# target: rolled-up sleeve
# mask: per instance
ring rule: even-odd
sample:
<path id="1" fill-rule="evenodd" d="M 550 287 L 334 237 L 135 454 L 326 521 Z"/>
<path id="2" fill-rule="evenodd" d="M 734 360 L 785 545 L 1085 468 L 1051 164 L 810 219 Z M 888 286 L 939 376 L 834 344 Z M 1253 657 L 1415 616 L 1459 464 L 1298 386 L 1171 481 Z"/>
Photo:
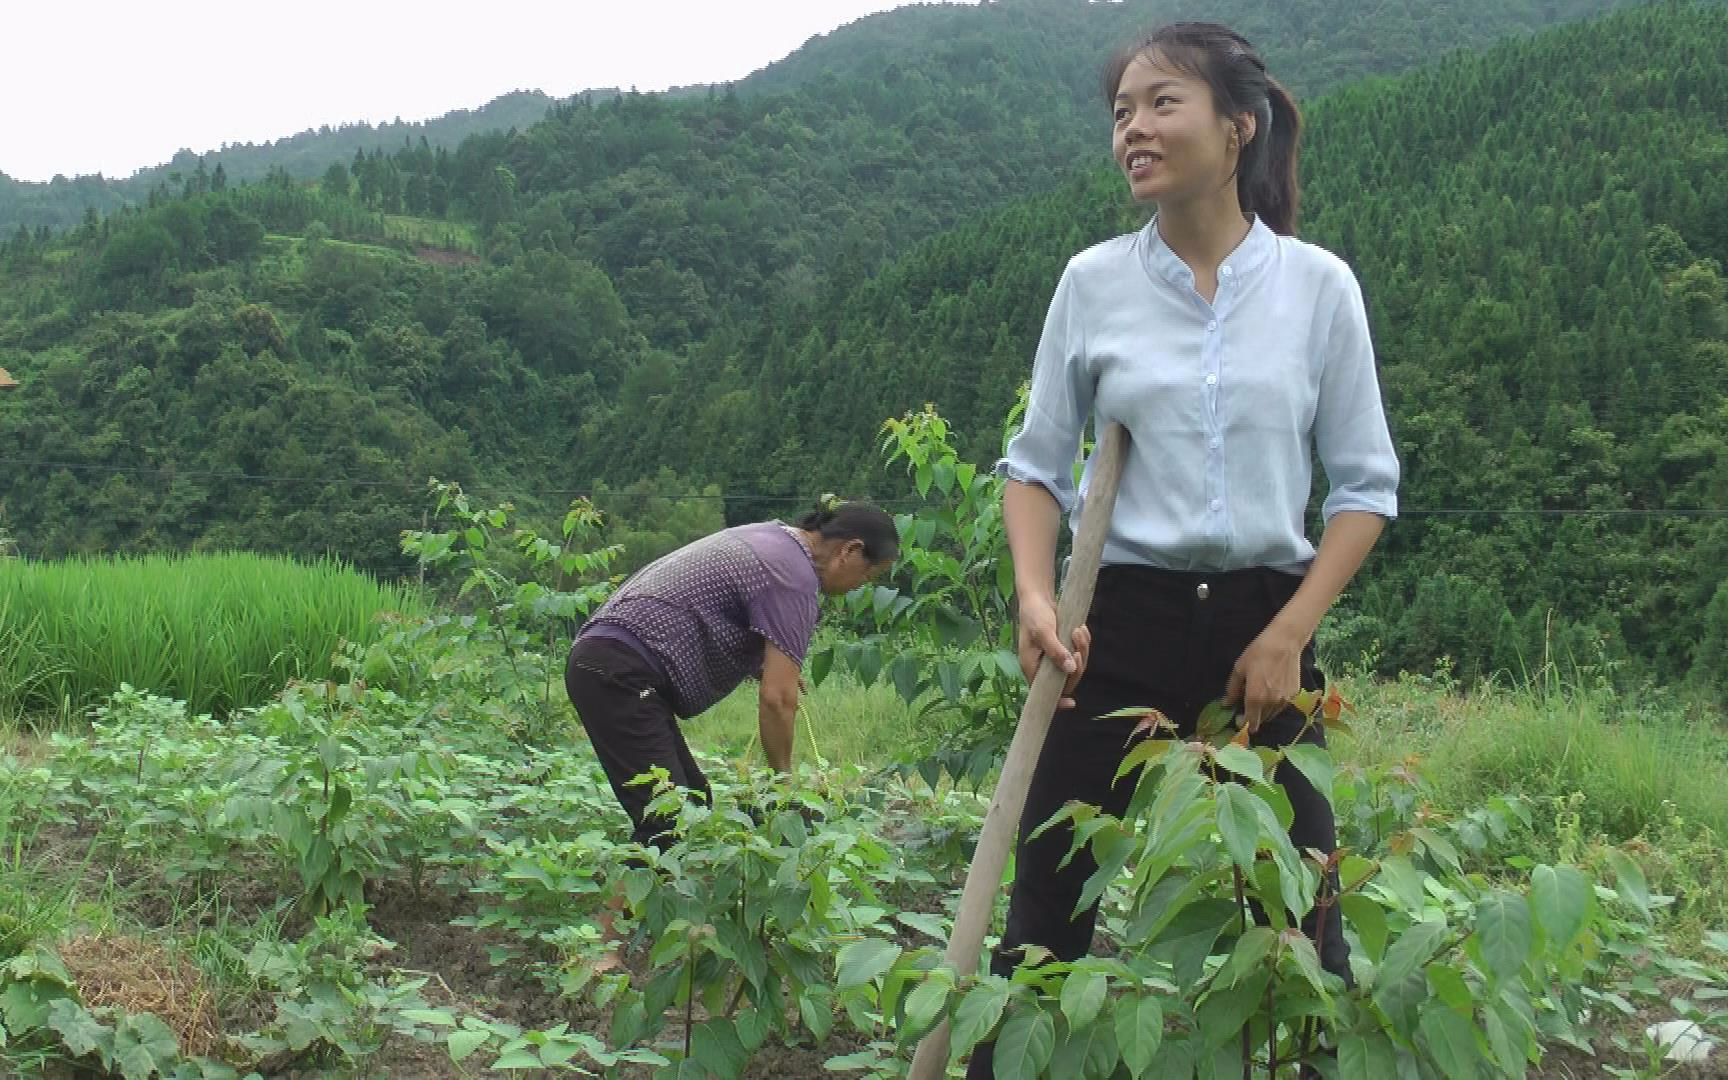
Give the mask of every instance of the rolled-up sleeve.
<path id="1" fill-rule="evenodd" d="M 1058 501 L 1065 513 L 1072 511 L 1076 498 L 1074 467 L 1078 457 L 1082 432 L 1093 406 L 1094 384 L 1085 361 L 1083 322 L 1078 311 L 1072 263 L 1060 278 L 1050 304 L 1036 354 L 1023 427 L 1008 443 L 1004 457 L 995 464 L 997 473 L 1010 479 L 1043 486 Z"/>
<path id="2" fill-rule="evenodd" d="M 1344 291 L 1335 309 L 1324 354 L 1314 426 L 1315 447 L 1330 488 L 1321 510 L 1325 521 L 1342 511 L 1366 511 L 1391 519 L 1397 517 L 1397 493 L 1400 471 L 1380 391 L 1368 322 L 1359 283 L 1347 269 L 1341 268 Z"/>

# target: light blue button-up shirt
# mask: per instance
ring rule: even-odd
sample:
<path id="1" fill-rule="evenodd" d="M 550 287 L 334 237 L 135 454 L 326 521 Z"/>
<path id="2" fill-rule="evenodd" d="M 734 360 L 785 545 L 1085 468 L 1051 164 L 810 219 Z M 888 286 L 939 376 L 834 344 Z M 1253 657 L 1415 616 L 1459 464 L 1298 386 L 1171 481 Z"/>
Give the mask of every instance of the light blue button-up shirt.
<path id="1" fill-rule="evenodd" d="M 1009 444 L 997 471 L 1013 479 L 1043 485 L 1076 518 L 1094 462 L 1088 460 L 1077 493 L 1073 471 L 1085 422 L 1121 421 L 1130 434 L 1130 447 L 1103 560 L 1183 570 L 1226 570 L 1264 566 L 1301 574 L 1315 554 L 1303 526 L 1316 453 L 1330 483 L 1322 517 L 1355 510 L 1395 518 L 1399 466 L 1387 425 L 1360 288 L 1349 266 L 1325 249 L 1277 234 L 1256 219 L 1245 239 L 1219 268 L 1215 300 L 1209 304 L 1194 288 L 1194 274 L 1162 240 L 1154 222 L 1073 257 L 1056 287 L 1037 352 L 1024 426 Z"/>

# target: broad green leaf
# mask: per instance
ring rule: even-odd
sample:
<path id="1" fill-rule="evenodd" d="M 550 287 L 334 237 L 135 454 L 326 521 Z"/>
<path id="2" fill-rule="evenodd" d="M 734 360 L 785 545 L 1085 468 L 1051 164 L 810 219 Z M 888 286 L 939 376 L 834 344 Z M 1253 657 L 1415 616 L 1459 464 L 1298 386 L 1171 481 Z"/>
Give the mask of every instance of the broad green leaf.
<path id="1" fill-rule="evenodd" d="M 652 891 L 657 882 L 657 878 L 653 871 L 641 866 L 627 871 L 624 876 L 625 896 L 632 907 L 640 907 Z"/>
<path id="2" fill-rule="evenodd" d="M 1436 919 L 1413 924 L 1393 941 L 1376 976 L 1376 985 L 1400 981 L 1417 972 L 1430 960 L 1444 939 L 1449 929 L 1444 921 Z"/>
<path id="3" fill-rule="evenodd" d="M 874 684 L 882 669 L 884 661 L 880 647 L 874 644 L 860 646 L 853 658 L 853 672 L 863 685 L 870 686 Z"/>
<path id="4" fill-rule="evenodd" d="M 1521 1075 L 1526 1071 L 1527 1061 L 1525 1053 L 1519 1044 L 1519 1039 L 1506 1022 L 1497 1008 L 1484 1009 L 1483 1019 L 1492 1056 L 1505 1075 Z"/>
<path id="5" fill-rule="evenodd" d="M 692 1032 L 691 1056 L 723 1080 L 734 1080 L 741 1076 L 749 1057 L 732 1023 L 725 1020 L 709 1020 L 696 1025 Z"/>
<path id="6" fill-rule="evenodd" d="M 1157 1055 L 1162 1038 L 1164 1022 L 1162 1008 L 1158 999 L 1150 994 L 1135 998 L 1124 999 L 1116 1011 L 1116 1038 L 1123 1062 L 1136 1080 L 1148 1070 Z"/>
<path id="7" fill-rule="evenodd" d="M 490 1032 L 483 1030 L 463 1030 L 454 1032 L 447 1037 L 446 1041 L 452 1060 L 458 1062 L 465 1060 L 490 1038 Z"/>
<path id="8" fill-rule="evenodd" d="M 1001 559 L 997 561 L 996 574 L 996 586 L 998 594 L 1003 597 L 1009 597 L 1013 595 L 1014 585 L 1014 574 L 1012 562 L 1008 559 Z"/>
<path id="9" fill-rule="evenodd" d="M 1307 983 L 1325 998 L 1330 997 L 1326 973 L 1321 964 L 1318 953 L 1311 940 L 1301 935 L 1296 935 L 1294 939 L 1286 941 L 1286 952 L 1287 964 L 1294 967 Z"/>
<path id="10" fill-rule="evenodd" d="M 905 1002 L 905 1024 L 910 1031 L 922 1031 L 928 1029 L 942 1013 L 946 1005 L 950 987 L 938 978 L 928 978 L 922 982 L 907 995 Z"/>
<path id="11" fill-rule="evenodd" d="M 1454 873 L 1461 872 L 1461 860 L 1456 848 L 1443 836 L 1431 828 L 1418 826 L 1410 830 L 1411 834 L 1421 843 L 1424 849 L 1447 869 Z"/>
<path id="12" fill-rule="evenodd" d="M 1249 878 L 1260 897 L 1280 896 L 1282 892 L 1281 869 L 1277 860 L 1257 860 Z M 1264 914 L 1271 928 L 1279 931 L 1290 928 L 1289 912 L 1285 905 L 1276 903 L 1265 907 Z"/>
<path id="13" fill-rule="evenodd" d="M 85 1007 L 70 999 L 60 999 L 52 1002 L 49 1006 L 46 1026 L 59 1034 L 64 1045 L 77 1057 L 94 1053 L 111 1030 L 97 1020 Z"/>
<path id="14" fill-rule="evenodd" d="M 1068 1032 L 1054 1053 L 1048 1077 L 1078 1080 L 1108 1080 L 1121 1058 L 1113 1025 L 1095 1023 L 1082 1030 Z"/>
<path id="15" fill-rule="evenodd" d="M 0 991 L 0 1019 L 11 1032 L 20 1033 L 43 1026 L 55 1001 L 68 999 L 70 995 L 66 989 L 41 981 L 32 980 L 27 982 L 12 982 Z"/>
<path id="16" fill-rule="evenodd" d="M 1476 1031 L 1471 1019 L 1443 1005 L 1432 1003 L 1421 1010 L 1419 1030 L 1431 1058 L 1449 1080 L 1476 1080 L 1483 1056 L 1477 1042 Z"/>
<path id="17" fill-rule="evenodd" d="M 347 783 L 334 783 L 331 792 L 330 801 L 325 816 L 326 825 L 333 825 L 343 820 L 352 806 L 353 796 L 352 789 Z"/>
<path id="18" fill-rule="evenodd" d="M 1009 998 L 1011 987 L 1006 979 L 990 977 L 983 980 L 967 992 L 955 1009 L 952 1030 L 952 1051 L 957 1055 L 963 1055 L 989 1034 L 999 1021 Z"/>
<path id="19" fill-rule="evenodd" d="M 1376 882 L 1388 888 L 1401 906 L 1414 918 L 1420 917 L 1428 902 L 1424 883 L 1425 875 L 1414 866 L 1407 856 L 1393 855 L 1382 860 Z"/>
<path id="20" fill-rule="evenodd" d="M 809 657 L 810 681 L 812 686 L 821 686 L 825 681 L 833 668 L 836 656 L 835 649 L 831 646 L 817 648 L 812 651 Z"/>
<path id="21" fill-rule="evenodd" d="M 453 1015 L 446 1010 L 438 1009 L 413 1009 L 405 1010 L 400 1014 L 403 1018 L 418 1024 L 424 1024 L 429 1026 L 453 1028 L 457 1026 L 457 1021 Z"/>
<path id="22" fill-rule="evenodd" d="M 1399 1075 L 1396 1052 L 1390 1040 L 1378 1031 L 1367 1035 L 1348 1033 L 1341 1037 L 1337 1048 L 1340 1080 L 1388 1080 Z"/>
<path id="23" fill-rule="evenodd" d="M 1247 747 L 1229 743 L 1215 751 L 1215 759 L 1220 767 L 1251 783 L 1264 781 L 1265 777 L 1262 761 L 1256 753 Z"/>
<path id="24" fill-rule="evenodd" d="M 1608 853 L 1609 863 L 1615 874 L 1615 887 L 1619 896 L 1646 918 L 1650 918 L 1650 895 L 1644 874 L 1635 861 L 1618 849 L 1611 849 Z"/>
<path id="25" fill-rule="evenodd" d="M 1237 941 L 1227 962 L 1215 981 L 1215 985 L 1233 986 L 1257 970 L 1264 970 L 1266 958 L 1277 939 L 1277 933 L 1272 928 L 1261 926 L 1252 926 Z"/>
<path id="26" fill-rule="evenodd" d="M 1449 1007 L 1469 1016 L 1474 1007 L 1474 997 L 1462 972 L 1450 965 L 1435 963 L 1427 966 L 1425 974 L 1436 998 Z"/>
<path id="27" fill-rule="evenodd" d="M 1097 972 L 1080 969 L 1069 974 L 1063 982 L 1060 995 L 1060 1006 L 1072 1030 L 1078 1030 L 1093 1022 L 1105 1000 L 1107 992 L 1107 980 Z"/>
<path id="28" fill-rule="evenodd" d="M 114 1035 L 114 1063 L 126 1080 L 148 1080 L 160 1068 L 166 1071 L 166 1067 L 179 1057 L 179 1048 L 176 1036 L 158 1017 L 148 1013 L 126 1015 L 117 1023 Z"/>
<path id="29" fill-rule="evenodd" d="M 1248 791 L 1236 784 L 1221 784 L 1219 788 L 1217 806 L 1217 824 L 1226 849 L 1235 863 L 1246 872 L 1251 871 L 1258 846 L 1260 833 L 1260 821 L 1254 798 Z"/>
<path id="30" fill-rule="evenodd" d="M 494 1070 L 535 1069 L 543 1068 L 545 1064 L 538 1053 L 527 1047 L 521 1047 L 502 1054 L 489 1067 Z"/>
<path id="31" fill-rule="evenodd" d="M 1376 964 L 1381 964 L 1389 934 L 1389 928 L 1385 910 L 1377 901 L 1360 893 L 1351 893 L 1338 898 L 1342 913 L 1355 931 L 1367 957 Z"/>
<path id="32" fill-rule="evenodd" d="M 842 990 L 862 985 L 871 981 L 887 972 L 901 952 L 901 946 L 885 940 L 868 938 L 842 946 L 837 957 L 837 971 L 836 988 Z"/>
<path id="33" fill-rule="evenodd" d="M 1595 902 L 1593 888 L 1581 872 L 1570 866 L 1554 867 L 1540 865 L 1532 873 L 1530 896 L 1534 917 L 1546 940 L 1551 956 L 1558 957 L 1569 947 L 1585 926 Z"/>
<path id="34" fill-rule="evenodd" d="M 936 666 L 937 683 L 941 690 L 945 699 L 950 702 L 957 702 L 961 700 L 962 694 L 962 684 L 960 666 L 952 662 L 942 662 Z"/>
<path id="35" fill-rule="evenodd" d="M 1055 1024 L 1049 1014 L 1034 1005 L 1016 1009 L 1003 1025 L 994 1050 L 994 1074 L 997 1080 L 1035 1080 L 1042 1076 L 1053 1055 L 1055 1044 Z"/>
<path id="36" fill-rule="evenodd" d="M 921 658 L 914 652 L 902 652 L 889 664 L 888 671 L 890 679 L 903 701 L 909 704 L 915 701 L 922 691 L 921 679 L 922 673 Z"/>
<path id="37" fill-rule="evenodd" d="M 936 488 L 939 492 L 945 495 L 952 491 L 955 478 L 955 466 L 953 460 L 944 458 L 933 462 L 932 467 L 933 481 Z"/>
<path id="38" fill-rule="evenodd" d="M 798 882 L 792 885 L 780 887 L 775 892 L 769 908 L 770 914 L 780 928 L 787 931 L 797 926 L 811 897 L 812 891 L 810 886 L 802 882 Z"/>
<path id="39" fill-rule="evenodd" d="M 1296 743 L 1284 749 L 1286 760 L 1322 794 L 1331 802 L 1333 798 L 1333 784 L 1335 777 L 1335 765 L 1329 752 L 1323 747 L 1306 743 Z"/>
<path id="40" fill-rule="evenodd" d="M 1160 934 L 1156 943 L 1148 952 L 1153 959 L 1171 964 L 1174 978 L 1179 985 L 1191 985 L 1200 979 L 1206 961 L 1218 937 L 1229 924 L 1240 918 L 1240 910 L 1232 901 L 1219 897 L 1209 897 L 1190 904 L 1182 909 Z"/>
<path id="41" fill-rule="evenodd" d="M 800 1017 L 813 1036 L 819 1041 L 826 1039 L 832 1028 L 834 1019 L 831 1002 L 826 994 L 810 990 L 799 996 L 798 1002 Z"/>
<path id="42" fill-rule="evenodd" d="M 871 605 L 873 613 L 878 620 L 893 607 L 895 601 L 898 597 L 898 591 L 891 587 L 878 585 L 871 590 Z"/>
<path id="43" fill-rule="evenodd" d="M 763 1044 L 770 1030 L 768 1020 L 760 1010 L 753 1008 L 745 1008 L 739 1012 L 733 1021 L 737 1036 L 744 1049 L 752 1053 Z"/>
<path id="44" fill-rule="evenodd" d="M 942 917 L 931 913 L 917 912 L 900 912 L 895 915 L 895 921 L 941 942 L 945 942 L 949 932 Z"/>
<path id="45" fill-rule="evenodd" d="M 1208 703 L 1201 711 L 1197 720 L 1197 735 L 1202 741 L 1210 740 L 1231 730 L 1235 727 L 1237 715 L 1236 709 L 1220 699 Z"/>
<path id="46" fill-rule="evenodd" d="M 1477 907 L 1476 931 L 1485 964 L 1492 979 L 1499 980 L 1514 978 L 1522 970 L 1531 950 L 1533 939 L 1529 908 L 1523 897 L 1507 891 L 1494 891 L 1482 900 Z"/>
<path id="47" fill-rule="evenodd" d="M 1224 989 L 1215 989 L 1208 993 L 1195 1009 L 1196 1023 L 1204 1044 L 1209 1047 L 1221 1045 L 1238 1037 L 1242 1028 L 1262 1006 L 1264 993 L 1272 975 L 1269 970 L 1262 968 L 1249 974 L 1242 982 Z"/>

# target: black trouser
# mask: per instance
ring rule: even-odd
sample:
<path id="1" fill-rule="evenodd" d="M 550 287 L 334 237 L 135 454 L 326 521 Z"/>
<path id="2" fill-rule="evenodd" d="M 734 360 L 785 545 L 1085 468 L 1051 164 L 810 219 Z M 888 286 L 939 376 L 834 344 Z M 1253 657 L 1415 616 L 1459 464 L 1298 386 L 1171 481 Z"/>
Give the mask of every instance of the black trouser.
<path id="1" fill-rule="evenodd" d="M 1065 868 L 1059 865 L 1071 849 L 1072 829 L 1065 824 L 1030 840 L 1028 835 L 1072 799 L 1094 804 L 1115 816 L 1124 815 L 1139 777 L 1138 770 L 1111 784 L 1139 720 L 1096 718 L 1133 705 L 1156 708 L 1177 726 L 1179 737 L 1193 737 L 1200 709 L 1223 696 L 1235 661 L 1293 595 L 1301 579 L 1277 571 L 1256 569 L 1219 573 L 1172 572 L 1137 566 L 1107 566 L 1101 571 L 1087 624 L 1093 639 L 1087 671 L 1075 690 L 1076 707 L 1056 713 L 1032 777 L 1021 822 L 1015 876 L 1002 945 L 990 964 L 995 974 L 1010 974 L 1024 945 L 1047 947 L 1059 961 L 1076 960 L 1090 951 L 1099 905 L 1073 916 L 1083 885 L 1098 867 L 1088 848 L 1077 853 Z M 1285 763 L 1274 776 L 1285 787 L 1295 813 L 1289 836 L 1299 852 L 1310 847 L 1330 854 L 1337 842 L 1330 803 L 1295 769 Z M 1326 969 L 1348 979 L 1348 951 L 1337 906 L 1329 909 L 1321 959 Z M 1251 741 L 1255 746 L 1289 746 L 1303 726 L 1305 718 L 1293 708 L 1265 721 Z M 1310 641 L 1301 655 L 1301 685 L 1314 691 L 1324 687 Z M 981 1045 L 971 1060 L 968 1077 L 991 1077 L 993 1045 Z M 1301 739 L 1324 746 L 1324 732 L 1316 723 Z M 1315 914 L 1311 911 L 1302 924 L 1309 937 L 1315 936 Z"/>
<path id="2" fill-rule="evenodd" d="M 656 766 L 666 769 L 673 783 L 711 801 L 711 788 L 682 735 L 660 672 L 634 649 L 612 638 L 580 638 L 571 651 L 566 672 L 566 689 L 614 791 L 633 824 L 633 840 L 665 849 L 673 843 L 671 819 L 646 814 L 655 791 L 650 784 L 631 784 L 632 780 Z"/>

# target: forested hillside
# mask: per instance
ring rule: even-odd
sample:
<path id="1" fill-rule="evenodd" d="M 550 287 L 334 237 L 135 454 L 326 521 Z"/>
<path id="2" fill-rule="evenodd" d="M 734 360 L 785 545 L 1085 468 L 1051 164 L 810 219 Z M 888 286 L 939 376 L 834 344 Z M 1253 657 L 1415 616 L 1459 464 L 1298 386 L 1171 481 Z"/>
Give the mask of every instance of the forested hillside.
<path id="1" fill-rule="evenodd" d="M 1547 646 L 1600 662 L 1626 649 L 1670 676 L 1717 671 L 1728 640 L 1728 593 L 1719 588 L 1728 553 L 1728 325 L 1721 264 L 1728 255 L 1728 144 L 1717 123 L 1728 103 L 1728 21 L 1723 8 L 1660 5 L 1443 63 L 1403 79 L 1361 82 L 1317 102 L 1310 115 L 1304 235 L 1345 255 L 1364 281 L 1405 471 L 1404 505 L 1409 509 L 1369 577 L 1351 639 L 1368 649 L 1377 637 L 1387 668 L 1424 666 L 1438 641 L 1470 672 L 1538 665 Z M 932 240 L 857 289 L 765 318 L 719 363 L 692 364 L 651 413 L 620 417 L 598 440 L 621 460 L 707 458 L 730 489 L 779 491 L 794 485 L 804 460 L 846 470 L 854 485 L 881 484 L 869 420 L 933 401 L 967 433 L 976 458 L 990 458 L 1063 261 L 1085 245 L 1139 222 L 1105 172 Z"/>
<path id="2" fill-rule="evenodd" d="M 50 238 L 14 234 L 0 254 L 0 363 L 24 384 L 0 402 L 0 524 L 27 553 L 229 547 L 341 554 L 375 570 L 400 569 L 396 532 L 421 514 L 426 476 L 437 475 L 544 508 L 605 483 L 643 497 L 721 484 L 735 518 L 777 512 L 822 490 L 899 492 L 872 445 L 881 419 L 930 400 L 955 420 L 979 461 L 992 455 L 1062 261 L 1137 220 L 1105 160 L 1105 116 L 1090 84 L 1108 43 L 1167 11 L 1164 5 L 1039 3 L 905 10 L 833 33 L 739 88 L 677 100 L 635 95 L 565 106 L 533 129 L 369 156 L 302 184 L 283 172 L 251 186 L 195 176 L 179 193 Z M 1350 258 L 1367 290 L 1407 477 L 1406 516 L 1340 623 L 1343 643 L 1390 666 L 1425 667 L 1443 650 L 1469 672 L 1512 666 L 1548 645 L 1677 677 L 1728 648 L 1728 598 L 1706 567 L 1728 561 L 1723 279 L 1728 214 L 1724 8 L 1662 4 L 1447 59 L 1406 77 L 1363 80 L 1311 99 L 1305 235 Z M 1491 35 L 1607 6 L 1454 4 L 1422 14 L 1347 3 L 1225 12 L 1265 43 L 1275 71 L 1311 92 Z"/>

